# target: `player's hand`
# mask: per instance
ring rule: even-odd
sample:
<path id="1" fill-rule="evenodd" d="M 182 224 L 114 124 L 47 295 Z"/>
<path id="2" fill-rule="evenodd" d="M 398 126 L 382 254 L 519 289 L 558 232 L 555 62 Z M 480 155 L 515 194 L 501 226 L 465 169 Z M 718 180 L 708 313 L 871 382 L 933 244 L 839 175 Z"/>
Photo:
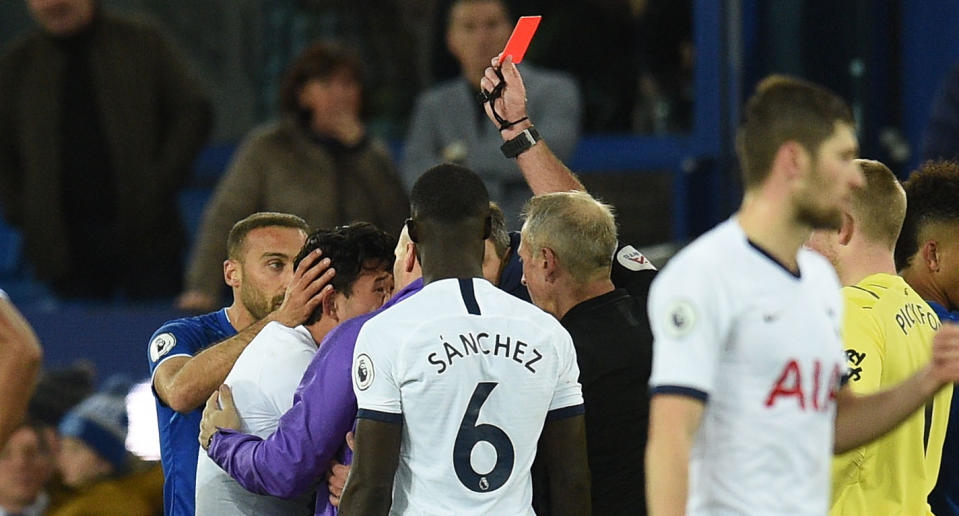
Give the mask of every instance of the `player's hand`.
<path id="1" fill-rule="evenodd" d="M 204 450 L 208 449 L 213 435 L 220 429 L 239 430 L 240 422 L 230 388 L 226 384 L 222 384 L 217 391 L 214 391 L 208 399 L 202 415 L 200 427 L 199 441 Z"/>
<path id="2" fill-rule="evenodd" d="M 312 252 L 300 262 L 287 289 L 283 303 L 270 317 L 274 320 L 290 328 L 300 325 L 305 321 L 333 290 L 329 283 L 335 274 L 328 258 L 321 258 L 322 252 L 318 249 Z"/>
<path id="3" fill-rule="evenodd" d="M 217 303 L 215 298 L 203 292 L 196 290 L 188 290 L 179 295 L 174 302 L 175 308 L 188 312 L 203 313 L 214 311 L 217 307 Z"/>
<path id="4" fill-rule="evenodd" d="M 339 507 L 339 501 L 343 491 L 351 466 L 342 464 L 334 460 L 331 464 L 328 474 L 327 482 L 330 495 L 329 499 L 331 504 L 335 507 Z"/>
<path id="5" fill-rule="evenodd" d="M 333 460 L 328 471 L 327 477 L 330 503 L 335 507 L 339 507 L 339 503 L 351 466 L 345 465 Z M 352 431 L 346 435 L 346 441 L 351 451 L 354 449 L 354 435 Z"/>
<path id="6" fill-rule="evenodd" d="M 491 59 L 491 66 L 486 68 L 485 72 L 480 84 L 483 91 L 491 92 L 501 81 L 496 72 L 496 67 L 498 66 L 506 84 L 500 96 L 493 103 L 497 113 L 504 119 L 511 122 L 527 117 L 527 103 L 525 86 L 516 65 L 512 61 L 512 56 L 507 56 L 500 67 L 498 64 L 500 55 Z M 533 124 L 528 119 L 500 132 L 504 141 L 511 139 Z M 493 114 L 489 102 L 485 102 L 483 107 L 492 122 L 500 127 Z"/>
<path id="7" fill-rule="evenodd" d="M 943 323 L 933 339 L 931 366 L 935 378 L 942 384 L 959 382 L 959 324 Z"/>

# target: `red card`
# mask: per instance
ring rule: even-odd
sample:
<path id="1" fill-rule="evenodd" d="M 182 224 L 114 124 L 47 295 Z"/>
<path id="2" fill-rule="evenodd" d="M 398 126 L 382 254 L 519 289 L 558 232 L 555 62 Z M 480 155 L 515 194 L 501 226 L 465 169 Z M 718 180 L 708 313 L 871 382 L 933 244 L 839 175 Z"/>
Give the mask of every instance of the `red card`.
<path id="1" fill-rule="evenodd" d="M 499 63 L 501 65 L 507 56 L 512 55 L 514 64 L 519 64 L 522 60 L 543 16 L 536 16 L 524 16 L 520 17 L 506 45 Z"/>

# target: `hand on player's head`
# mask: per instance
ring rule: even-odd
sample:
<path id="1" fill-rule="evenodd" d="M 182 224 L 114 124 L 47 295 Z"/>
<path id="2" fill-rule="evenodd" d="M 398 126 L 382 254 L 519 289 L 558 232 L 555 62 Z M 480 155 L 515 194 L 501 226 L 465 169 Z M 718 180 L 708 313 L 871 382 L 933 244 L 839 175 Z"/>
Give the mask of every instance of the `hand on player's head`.
<path id="1" fill-rule="evenodd" d="M 320 259 L 322 252 L 318 249 L 302 260 L 298 266 L 288 287 L 282 305 L 272 314 L 273 319 L 289 327 L 294 327 L 305 322 L 325 298 L 334 292 L 330 282 L 335 274 L 328 258 Z"/>
<path id="2" fill-rule="evenodd" d="M 481 87 L 483 91 L 490 92 L 502 81 L 497 74 L 497 68 L 501 72 L 505 85 L 501 95 L 493 103 L 497 113 L 504 119 L 508 121 L 519 120 L 527 116 L 526 92 L 524 83 L 517 67 L 512 61 L 512 56 L 507 56 L 500 67 L 499 63 L 500 54 L 491 60 L 491 66 L 486 68 L 484 75 L 481 81 Z M 485 102 L 484 107 L 489 118 L 498 126 L 496 119 L 493 114 L 489 102 Z"/>

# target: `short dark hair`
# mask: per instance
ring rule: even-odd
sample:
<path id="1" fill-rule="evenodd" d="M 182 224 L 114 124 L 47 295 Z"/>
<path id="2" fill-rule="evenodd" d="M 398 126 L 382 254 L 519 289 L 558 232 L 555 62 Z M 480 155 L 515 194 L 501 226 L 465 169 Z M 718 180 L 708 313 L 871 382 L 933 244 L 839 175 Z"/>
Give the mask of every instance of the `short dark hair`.
<path id="1" fill-rule="evenodd" d="M 467 168 L 456 164 L 444 163 L 430 169 L 420 176 L 413 186 L 410 194 L 411 214 L 415 219 L 431 220 L 443 223 L 459 223 L 470 217 L 486 217 L 489 213 L 489 195 L 486 187 L 478 175 Z"/>
<path id="2" fill-rule="evenodd" d="M 510 238 L 509 233 L 506 228 L 505 217 L 504 213 L 497 203 L 490 201 L 489 205 L 491 222 L 491 231 L 489 239 L 493 243 L 496 254 L 500 259 L 504 258 L 509 247 L 510 243 Z"/>
<path id="3" fill-rule="evenodd" d="M 257 212 L 235 223 L 228 236 L 227 243 L 227 255 L 229 259 L 241 261 L 247 234 L 256 229 L 266 227 L 282 227 L 298 229 L 305 233 L 309 233 L 309 226 L 303 219 L 295 215 L 276 212 Z"/>
<path id="4" fill-rule="evenodd" d="M 772 75 L 760 82 L 755 93 L 746 104 L 742 121 L 737 131 L 736 148 L 742 169 L 744 186 L 748 189 L 764 182 L 768 175 L 777 151 L 786 142 L 794 139 L 814 155 L 821 144 L 834 133 L 836 121 L 854 125 L 854 119 L 850 108 L 839 96 L 827 89 L 807 81 L 782 75 Z"/>
<path id="5" fill-rule="evenodd" d="M 396 246 L 396 239 L 389 234 L 366 222 L 356 222 L 349 225 L 337 227 L 333 229 L 321 229 L 310 234 L 302 248 L 294 260 L 294 271 L 298 269 L 301 261 L 311 252 L 317 249 L 322 249 L 323 257 L 331 259 L 331 266 L 335 268 L 336 273 L 331 282 L 334 289 L 347 297 L 351 296 L 353 285 L 363 272 L 383 269 L 391 270 L 394 258 L 394 250 Z M 320 305 L 304 324 L 311 324 L 320 320 L 323 311 Z"/>
<path id="6" fill-rule="evenodd" d="M 920 248 L 919 235 L 927 225 L 934 223 L 959 223 L 959 163 L 947 160 L 926 161 L 919 169 L 913 172 L 903 186 L 906 192 L 907 202 L 905 219 L 895 250 L 895 259 L 897 270 L 902 270 L 909 266 L 911 259 Z"/>
<path id="7" fill-rule="evenodd" d="M 315 79 L 325 79 L 338 72 L 344 70 L 351 74 L 362 87 L 363 81 L 363 70 L 360 58 L 355 52 L 341 45 L 329 42 L 319 41 L 306 48 L 295 60 L 284 77 L 280 92 L 279 103 L 282 111 L 288 113 L 300 113 L 302 109 L 299 102 L 299 95 L 302 88 L 308 81 Z"/>

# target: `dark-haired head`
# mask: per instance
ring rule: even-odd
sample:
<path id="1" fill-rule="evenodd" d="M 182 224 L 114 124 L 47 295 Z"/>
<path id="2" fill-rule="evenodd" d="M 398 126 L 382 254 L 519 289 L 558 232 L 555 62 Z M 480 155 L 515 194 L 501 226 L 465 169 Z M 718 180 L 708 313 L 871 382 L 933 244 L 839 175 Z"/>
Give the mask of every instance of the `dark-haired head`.
<path id="1" fill-rule="evenodd" d="M 337 74 L 344 73 L 351 77 L 362 89 L 363 81 L 363 74 L 362 63 L 358 55 L 348 48 L 335 43 L 319 41 L 304 49 L 293 63 L 284 77 L 280 92 L 279 99 L 280 108 L 284 112 L 296 115 L 300 120 L 309 120 L 312 115 L 311 111 L 303 107 L 300 97 L 304 87 L 312 80 L 326 81 Z"/>
<path id="2" fill-rule="evenodd" d="M 458 223 L 471 217 L 485 217 L 489 215 L 489 194 L 483 182 L 474 172 L 460 165 L 445 163 L 432 168 L 420 176 L 412 188 L 410 197 L 412 217 L 420 221 L 430 220 L 445 223 Z"/>
<path id="3" fill-rule="evenodd" d="M 362 221 L 345 226 L 340 226 L 333 229 L 321 229 L 310 234 L 306 242 L 294 260 L 294 271 L 298 268 L 300 263 L 308 254 L 317 249 L 321 249 L 324 257 L 329 258 L 336 273 L 331 282 L 335 292 L 349 299 L 353 294 L 354 283 L 364 274 L 375 271 L 391 271 L 396 243 L 395 238 L 371 224 Z M 323 312 L 323 307 L 319 306 L 305 323 L 309 325 L 320 320 Z"/>
<path id="4" fill-rule="evenodd" d="M 959 239 L 959 175 L 959 163 L 953 161 L 941 160 L 926 162 L 913 172 L 904 184 L 907 200 L 906 213 L 899 239 L 896 245 L 895 254 L 896 268 L 901 271 L 909 266 L 927 238 L 933 233 L 951 237 L 952 242 Z"/>
<path id="5" fill-rule="evenodd" d="M 491 225 L 488 191 L 479 176 L 467 168 L 453 164 L 442 164 L 432 168 L 418 178 L 411 191 L 411 217 L 408 228 L 411 240 L 417 244 L 418 256 L 427 282 L 440 276 L 456 275 L 462 278 L 476 266 L 480 273 L 486 238 L 490 235 Z M 458 262 L 463 266 L 453 265 Z"/>

